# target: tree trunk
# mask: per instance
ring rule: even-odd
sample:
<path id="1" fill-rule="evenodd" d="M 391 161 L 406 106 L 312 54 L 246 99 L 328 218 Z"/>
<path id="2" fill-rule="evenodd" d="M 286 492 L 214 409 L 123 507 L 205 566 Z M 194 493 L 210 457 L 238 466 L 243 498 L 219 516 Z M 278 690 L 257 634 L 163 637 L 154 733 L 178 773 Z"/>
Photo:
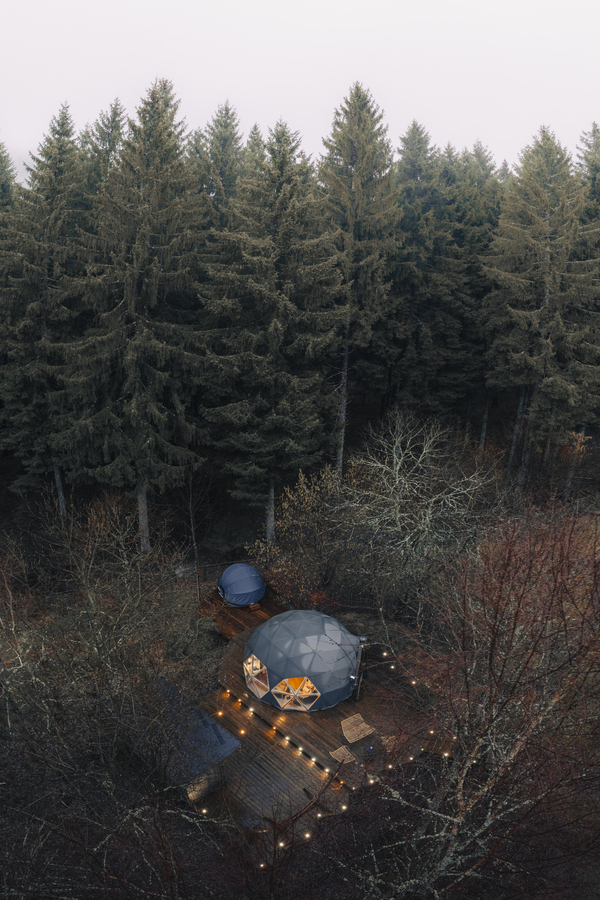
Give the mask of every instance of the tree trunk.
<path id="1" fill-rule="evenodd" d="M 517 415 L 509 457 L 507 465 L 506 478 L 508 479 L 510 476 L 516 452 L 517 445 L 522 433 L 522 429 L 526 406 L 526 388 L 523 386 L 520 393 Z"/>
<path id="2" fill-rule="evenodd" d="M 267 544 L 269 547 L 273 545 L 275 538 L 275 494 L 274 481 L 272 478 L 269 485 L 269 496 L 266 515 L 266 536 Z"/>
<path id="3" fill-rule="evenodd" d="M 485 447 L 487 431 L 488 419 L 489 408 L 490 402 L 490 395 L 487 391 L 486 397 L 486 401 L 483 420 L 480 434 L 479 451 L 482 455 Z"/>
<path id="4" fill-rule="evenodd" d="M 543 464 L 546 469 L 549 463 L 551 458 L 552 442 L 552 429 L 550 429 L 548 433 L 543 459 Z"/>
<path id="5" fill-rule="evenodd" d="M 344 449 L 345 435 L 347 417 L 348 377 L 349 351 L 349 344 L 347 340 L 344 349 L 340 388 L 340 406 L 338 414 L 338 446 L 336 460 L 336 471 L 340 480 L 343 472 Z"/>
<path id="6" fill-rule="evenodd" d="M 148 505 L 147 494 L 147 487 L 145 484 L 138 488 L 138 515 L 140 542 L 141 553 L 149 553 L 151 549 L 149 530 Z"/>
<path id="7" fill-rule="evenodd" d="M 62 480 L 60 469 L 58 465 L 54 465 L 54 474 L 57 491 L 59 511 L 62 518 L 66 515 L 66 505 Z"/>
<path id="8" fill-rule="evenodd" d="M 193 496 L 193 471 L 191 468 L 189 474 L 189 491 L 188 496 L 189 502 L 188 506 L 190 523 L 191 535 L 194 553 L 195 574 L 196 586 L 196 598 L 198 605 L 200 602 L 199 572 L 199 561 L 196 535 Z"/>
<path id="9" fill-rule="evenodd" d="M 577 464 L 580 458 L 579 448 L 583 445 L 583 441 L 585 434 L 585 427 L 580 428 L 581 442 L 576 444 L 572 449 L 572 454 L 565 482 L 564 493 L 564 500 L 568 501 L 571 491 L 573 478 L 574 476 Z"/>
<path id="10" fill-rule="evenodd" d="M 528 471 L 532 440 L 529 427 L 528 427 L 524 438 L 521 462 L 519 468 L 517 480 L 517 486 L 520 490 L 524 489 L 526 483 Z"/>

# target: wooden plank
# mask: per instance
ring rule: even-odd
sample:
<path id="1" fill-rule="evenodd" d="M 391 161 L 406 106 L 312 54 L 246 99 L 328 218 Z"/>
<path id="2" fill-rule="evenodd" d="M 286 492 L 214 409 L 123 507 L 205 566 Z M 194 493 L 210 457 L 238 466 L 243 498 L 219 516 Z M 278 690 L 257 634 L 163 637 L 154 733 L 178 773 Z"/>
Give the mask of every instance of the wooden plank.
<path id="1" fill-rule="evenodd" d="M 237 704 L 233 704 L 218 721 L 226 727 L 237 718 L 236 724 L 243 724 L 245 735 L 238 738 L 244 742 L 241 757 L 234 754 L 227 762 L 227 775 L 229 786 L 236 800 L 246 811 L 251 820 L 259 824 L 261 819 L 290 816 L 306 805 L 310 796 L 317 796 L 328 777 L 325 772 L 279 737 L 274 739 L 272 731 L 262 719 L 252 716 Z"/>
<path id="2" fill-rule="evenodd" d="M 227 605 L 215 589 L 211 594 L 212 611 L 220 633 L 225 639 L 230 640 L 236 635 L 246 630 L 257 626 L 275 615 L 288 611 L 287 607 L 280 602 L 272 590 L 268 588 L 265 595 L 258 605 L 243 607 L 235 607 Z"/>

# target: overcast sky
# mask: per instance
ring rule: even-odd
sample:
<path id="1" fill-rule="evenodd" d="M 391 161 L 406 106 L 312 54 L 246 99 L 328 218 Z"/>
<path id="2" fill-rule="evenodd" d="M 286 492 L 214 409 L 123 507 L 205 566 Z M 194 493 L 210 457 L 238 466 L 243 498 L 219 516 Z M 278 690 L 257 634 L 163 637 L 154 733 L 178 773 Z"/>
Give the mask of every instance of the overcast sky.
<path id="1" fill-rule="evenodd" d="M 62 102 L 68 101 L 77 131 L 93 121 L 118 96 L 133 117 L 137 103 L 157 77 L 171 79 L 190 130 L 204 125 L 226 98 L 236 107 L 244 136 L 256 121 L 264 132 L 281 117 L 302 135 L 304 149 L 315 157 L 322 152 L 322 138 L 329 133 L 334 111 L 357 80 L 367 87 L 384 112 L 394 148 L 414 118 L 425 126 L 435 144 L 470 148 L 477 139 L 487 146 L 499 165 L 505 157 L 511 166 L 542 124 L 550 127 L 570 152 L 575 153 L 580 134 L 600 119 L 598 30 L 600 10 L 597 0 L 504 0 L 495 4 L 481 0 L 308 0 L 296 3 L 277 0 L 90 0 L 8 0 L 2 12 L 0 136 L 20 172 L 30 150 L 35 152 Z"/>

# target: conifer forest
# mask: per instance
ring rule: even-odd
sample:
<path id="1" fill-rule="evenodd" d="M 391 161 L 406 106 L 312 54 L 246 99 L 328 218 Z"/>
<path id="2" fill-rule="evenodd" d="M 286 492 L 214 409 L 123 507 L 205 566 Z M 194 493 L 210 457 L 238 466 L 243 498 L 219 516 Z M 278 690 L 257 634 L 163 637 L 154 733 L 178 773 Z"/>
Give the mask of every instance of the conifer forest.
<path id="1" fill-rule="evenodd" d="M 308 158 L 294 128 L 281 119 L 265 134 L 255 125 L 244 141 L 234 105 L 223 103 L 206 126 L 189 131 L 170 81 L 156 80 L 130 119 L 119 100 L 77 134 L 67 104 L 59 108 L 29 165 L 24 186 L 0 143 L 0 712 L 0 900 L 128 898 L 246 900 L 491 900 L 596 898 L 600 872 L 600 127 L 587 123 L 575 160 L 546 126 L 537 130 L 512 171 L 483 146 L 438 148 L 417 121 L 393 144 L 375 97 L 356 82 L 336 110 L 319 159 Z M 369 776 L 342 814 L 313 816 L 328 805 L 326 793 L 292 814 L 283 801 L 260 828 L 223 798 L 205 814 L 174 790 L 159 739 L 173 714 L 155 684 L 174 684 L 184 702 L 212 713 L 225 642 L 215 625 L 214 587 L 224 565 L 251 560 L 286 606 L 321 609 L 367 639 L 365 689 L 379 692 L 387 738 L 368 761 Z M 449 748 L 426 735 L 447 734 Z"/>

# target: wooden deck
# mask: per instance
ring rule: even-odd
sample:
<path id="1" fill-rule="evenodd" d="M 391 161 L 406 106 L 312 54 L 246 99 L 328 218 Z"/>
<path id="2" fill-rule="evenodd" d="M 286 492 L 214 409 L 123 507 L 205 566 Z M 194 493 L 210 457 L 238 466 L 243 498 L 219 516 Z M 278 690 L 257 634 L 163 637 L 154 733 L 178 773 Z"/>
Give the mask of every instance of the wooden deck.
<path id="1" fill-rule="evenodd" d="M 421 716 L 399 754 L 397 748 L 389 755 L 401 722 L 415 716 L 399 684 L 393 689 L 398 699 L 393 709 L 383 698 L 390 685 L 382 684 L 384 677 L 372 672 L 364 683 L 358 702 L 353 696 L 329 709 L 307 713 L 296 711 L 286 712 L 259 700 L 248 691 L 243 674 L 244 648 L 252 632 L 251 628 L 234 636 L 229 643 L 219 670 L 220 691 L 215 699 L 214 717 L 226 730 L 240 741 L 242 746 L 229 757 L 225 764 L 227 805 L 246 826 L 260 830 L 267 828 L 273 819 L 289 819 L 310 806 L 302 816 L 304 823 L 314 823 L 314 818 L 343 813 L 352 792 L 370 781 L 375 765 L 380 773 L 383 764 L 400 765 L 422 750 L 438 753 L 451 747 L 451 738 L 434 734 L 430 722 Z M 376 730 L 352 744 L 344 738 L 341 722 L 358 714 Z M 355 761 L 341 764 L 331 756 L 331 752 L 346 746 L 355 757 Z M 210 807 L 211 797 L 205 803 Z"/>
<path id="2" fill-rule="evenodd" d="M 271 731 L 275 731 L 296 752 L 300 752 L 307 760 L 316 762 L 323 770 L 337 767 L 337 761 L 329 754 L 346 743 L 341 726 L 341 721 L 360 712 L 369 725 L 372 701 L 366 692 L 361 693 L 361 699 L 357 703 L 353 697 L 331 708 L 310 713 L 297 711 L 287 712 L 257 699 L 247 688 L 243 673 L 243 655 L 245 646 L 252 632 L 248 630 L 235 636 L 230 642 L 219 671 L 219 683 L 224 689 L 221 695 L 222 706 L 220 710 L 225 718 L 224 727 L 228 730 L 231 709 L 238 710 L 237 718 L 245 715 L 260 718 Z M 349 746 L 359 762 L 344 765 L 344 780 L 358 786 L 366 776 L 361 763 L 365 753 L 365 746 L 370 746 L 377 742 L 378 735 L 375 733 Z M 236 737 L 238 737 L 241 726 L 237 729 Z"/>
<path id="3" fill-rule="evenodd" d="M 211 593 L 210 600 L 213 604 L 213 614 L 220 633 L 226 640 L 230 640 L 239 633 L 256 627 L 275 615 L 288 611 L 288 607 L 282 604 L 271 589 L 267 588 L 267 591 L 257 608 L 243 607 L 235 607 L 227 605 L 218 593 L 216 589 Z"/>

